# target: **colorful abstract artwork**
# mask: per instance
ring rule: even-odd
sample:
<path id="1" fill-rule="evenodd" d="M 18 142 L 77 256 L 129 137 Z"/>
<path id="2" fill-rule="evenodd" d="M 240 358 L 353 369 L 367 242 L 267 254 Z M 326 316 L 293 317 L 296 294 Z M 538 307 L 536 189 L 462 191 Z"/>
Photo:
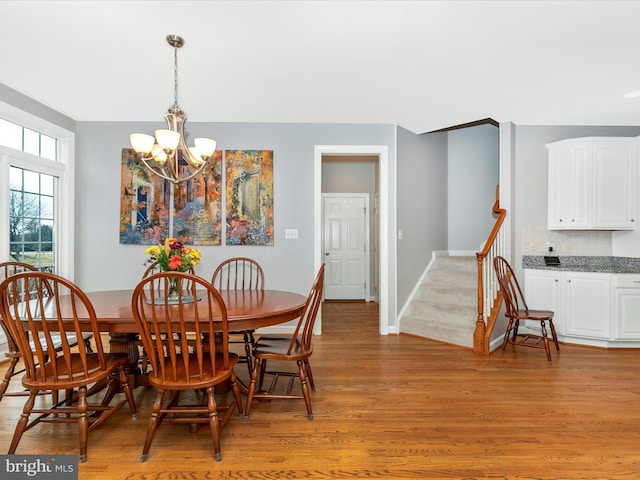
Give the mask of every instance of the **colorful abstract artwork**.
<path id="1" fill-rule="evenodd" d="M 222 213 L 222 151 L 216 151 L 214 157 L 204 171 L 190 180 L 176 185 L 174 193 L 173 237 L 177 238 L 185 244 L 194 245 L 221 245 L 222 241 L 221 217 Z"/>
<path id="2" fill-rule="evenodd" d="M 267 150 L 226 150 L 225 154 L 226 184 L 226 245 L 251 245 L 272 246 L 274 229 L 273 222 L 273 151 Z"/>
<path id="3" fill-rule="evenodd" d="M 122 152 L 121 165 L 121 197 L 120 220 L 120 244 L 141 244 L 150 245 L 158 243 L 168 236 L 170 208 L 170 182 L 163 179 L 147 171 L 143 163 L 136 159 L 134 150 L 124 148 Z"/>

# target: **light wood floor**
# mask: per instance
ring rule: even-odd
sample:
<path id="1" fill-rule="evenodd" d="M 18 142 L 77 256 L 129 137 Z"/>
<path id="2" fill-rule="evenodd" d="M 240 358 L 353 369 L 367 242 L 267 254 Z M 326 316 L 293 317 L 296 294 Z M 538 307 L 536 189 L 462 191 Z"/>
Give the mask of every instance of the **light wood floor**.
<path id="1" fill-rule="evenodd" d="M 79 466 L 79 479 L 167 480 L 172 479 L 395 479 L 410 478 L 437 479 L 640 479 L 640 350 L 602 350 L 561 344 L 561 354 L 553 354 L 553 365 L 548 367 L 543 351 L 522 348 L 484 358 L 475 356 L 470 350 L 405 335 L 378 336 L 376 304 L 331 303 L 323 306 L 323 335 L 316 338 L 312 363 L 317 389 L 312 398 L 315 420 L 307 420 L 303 401 L 278 401 L 255 404 L 248 424 L 233 417 L 222 433 L 222 462 L 216 463 L 212 458 L 207 428 L 191 435 L 185 425 L 163 425 L 157 433 L 147 463 L 138 462 L 154 395 L 153 390 L 140 388 L 135 391 L 141 418 L 132 422 L 125 408 L 89 436 L 88 462 Z M 41 425 L 26 433 L 16 453 L 77 453 L 76 428 L 66 425 Z M 6 452 L 23 399 L 5 398 L 0 404 L 0 451 Z M 246 376 L 243 364 L 238 371 Z"/>

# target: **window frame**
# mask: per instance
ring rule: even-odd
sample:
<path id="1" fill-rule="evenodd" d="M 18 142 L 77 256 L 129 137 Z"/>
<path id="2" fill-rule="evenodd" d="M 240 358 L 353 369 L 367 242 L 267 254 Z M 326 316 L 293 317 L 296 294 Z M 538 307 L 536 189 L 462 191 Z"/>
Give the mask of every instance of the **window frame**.
<path id="1" fill-rule="evenodd" d="M 9 172 L 11 165 L 57 177 L 55 210 L 54 214 L 56 219 L 55 242 L 56 273 L 74 281 L 75 267 L 75 133 L 52 123 L 4 103 L 0 102 L 0 117 L 57 139 L 57 161 L 47 159 L 0 145 L 0 206 L 0 246 L 0 259 L 9 259 L 9 197 L 10 193 Z"/>

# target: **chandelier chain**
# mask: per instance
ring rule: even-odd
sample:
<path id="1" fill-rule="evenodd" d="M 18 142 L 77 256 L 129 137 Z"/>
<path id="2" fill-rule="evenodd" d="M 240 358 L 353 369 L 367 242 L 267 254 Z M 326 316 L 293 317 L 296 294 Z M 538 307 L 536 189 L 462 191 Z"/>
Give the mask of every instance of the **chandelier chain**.
<path id="1" fill-rule="evenodd" d="M 174 46 L 174 108 L 178 109 L 178 53 L 178 46 Z"/>

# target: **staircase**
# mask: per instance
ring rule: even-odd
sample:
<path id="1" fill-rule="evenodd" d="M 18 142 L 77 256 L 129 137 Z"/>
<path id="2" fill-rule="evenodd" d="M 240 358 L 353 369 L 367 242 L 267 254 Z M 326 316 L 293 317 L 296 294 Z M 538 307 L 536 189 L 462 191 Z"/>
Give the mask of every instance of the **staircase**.
<path id="1" fill-rule="evenodd" d="M 466 347 L 473 347 L 474 331 L 478 313 L 477 301 L 478 283 L 478 270 L 476 256 L 450 256 L 446 252 L 436 254 L 423 282 L 418 288 L 400 322 L 400 333 L 406 333 Z"/>

